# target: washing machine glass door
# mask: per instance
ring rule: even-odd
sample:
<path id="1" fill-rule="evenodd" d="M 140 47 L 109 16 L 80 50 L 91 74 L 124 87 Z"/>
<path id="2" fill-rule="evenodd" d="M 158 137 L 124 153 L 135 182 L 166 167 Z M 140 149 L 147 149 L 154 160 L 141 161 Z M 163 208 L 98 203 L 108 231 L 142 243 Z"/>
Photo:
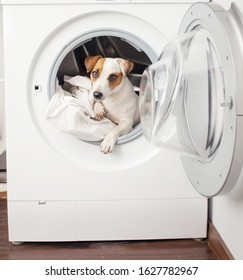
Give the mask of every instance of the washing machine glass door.
<path id="1" fill-rule="evenodd" d="M 160 148 L 168 148 L 180 153 L 185 170 L 194 187 L 202 194 L 209 197 L 229 191 L 235 184 L 241 172 L 243 157 L 243 75 L 242 71 L 243 59 L 243 19 L 237 7 L 234 3 L 230 10 L 226 11 L 220 6 L 214 3 L 206 4 L 199 3 L 192 6 L 185 15 L 177 39 L 167 45 L 164 49 L 158 62 L 148 67 L 145 71 L 141 80 L 140 99 L 140 107 L 141 121 L 143 132 L 148 141 Z"/>

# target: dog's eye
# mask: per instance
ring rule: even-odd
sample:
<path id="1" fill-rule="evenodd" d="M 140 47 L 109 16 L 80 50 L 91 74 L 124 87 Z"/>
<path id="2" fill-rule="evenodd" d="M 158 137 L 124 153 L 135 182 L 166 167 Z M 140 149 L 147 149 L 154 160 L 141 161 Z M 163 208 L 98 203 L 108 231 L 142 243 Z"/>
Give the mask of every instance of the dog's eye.
<path id="1" fill-rule="evenodd" d="M 97 70 L 92 72 L 92 76 L 95 78 L 98 78 L 98 71 Z"/>
<path id="2" fill-rule="evenodd" d="M 111 74 L 108 79 L 109 81 L 113 81 L 118 77 L 114 74 Z"/>

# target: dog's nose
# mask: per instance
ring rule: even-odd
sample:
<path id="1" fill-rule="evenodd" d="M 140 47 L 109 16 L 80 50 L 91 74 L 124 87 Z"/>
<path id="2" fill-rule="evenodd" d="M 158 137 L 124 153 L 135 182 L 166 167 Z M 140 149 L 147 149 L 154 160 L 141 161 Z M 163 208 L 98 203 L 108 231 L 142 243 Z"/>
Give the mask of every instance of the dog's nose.
<path id="1" fill-rule="evenodd" d="M 93 93 L 94 98 L 99 99 L 101 99 L 103 95 L 101 92 L 97 92 L 97 91 Z"/>

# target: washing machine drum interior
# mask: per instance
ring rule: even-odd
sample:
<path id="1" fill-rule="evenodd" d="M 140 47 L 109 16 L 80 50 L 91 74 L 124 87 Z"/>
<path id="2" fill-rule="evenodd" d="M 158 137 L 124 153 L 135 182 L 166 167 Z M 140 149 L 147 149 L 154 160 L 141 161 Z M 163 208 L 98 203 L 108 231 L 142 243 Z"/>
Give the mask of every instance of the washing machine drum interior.
<path id="1" fill-rule="evenodd" d="M 79 75 L 84 76 L 88 76 L 84 63 L 85 58 L 92 56 L 100 55 L 104 57 L 121 58 L 128 60 L 134 63 L 134 67 L 132 71 L 129 75 L 130 80 L 134 86 L 135 90 L 139 93 L 140 81 L 142 74 L 147 66 L 152 63 L 148 55 L 142 50 L 138 46 L 134 46 L 126 40 L 120 37 L 112 36 L 98 36 L 89 39 L 77 46 L 66 55 L 59 68 L 57 75 L 59 82 L 63 85 L 63 78 L 65 75 L 72 76 Z"/>
<path id="2" fill-rule="evenodd" d="M 136 43 L 136 38 L 128 35 L 129 34 L 113 35 L 107 35 L 103 30 L 100 35 L 94 34 L 95 35 L 90 34 L 87 38 L 80 38 L 77 43 L 65 56 L 60 63 L 56 75 L 59 84 L 63 89 L 68 90 L 72 86 L 64 81 L 64 76 L 73 77 L 78 76 L 89 77 L 84 62 L 87 57 L 99 55 L 103 57 L 120 58 L 128 60 L 134 64 L 132 71 L 127 75 L 132 84 L 137 95 L 139 95 L 141 78 L 144 71 L 154 60 L 155 55 L 150 48 L 145 49 L 147 44 L 143 42 Z M 142 135 L 141 125 L 138 124 L 128 133 L 119 137 L 117 144 L 122 144 L 133 140 Z M 102 124 L 92 122 L 91 125 L 93 129 L 90 130 L 94 136 L 95 131 L 100 129 Z M 89 141 L 93 144 L 99 144 L 99 141 Z M 79 139 L 84 140 L 88 139 L 82 139 L 82 135 Z M 72 133 L 76 135 L 77 133 Z M 128 37 L 128 39 L 124 37 Z M 51 95 L 53 95 L 53 91 Z"/>

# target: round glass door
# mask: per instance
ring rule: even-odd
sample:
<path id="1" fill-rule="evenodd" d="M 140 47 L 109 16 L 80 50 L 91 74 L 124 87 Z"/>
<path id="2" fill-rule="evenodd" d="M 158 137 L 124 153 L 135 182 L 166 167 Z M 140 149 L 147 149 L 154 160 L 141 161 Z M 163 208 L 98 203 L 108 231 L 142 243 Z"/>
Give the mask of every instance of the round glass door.
<path id="1" fill-rule="evenodd" d="M 221 104 L 225 103 L 224 90 L 224 81 L 221 63 L 214 44 L 209 32 L 201 28 L 195 30 L 179 37 L 175 41 L 167 45 L 163 51 L 159 61 L 146 69 L 143 76 L 141 84 L 141 94 L 140 103 L 141 121 L 144 133 L 147 139 L 154 144 L 160 147 L 166 147 L 178 151 L 182 154 L 188 155 L 196 158 L 202 161 L 208 161 L 214 156 L 220 143 L 222 134 L 224 110 Z"/>
<path id="2" fill-rule="evenodd" d="M 179 36 L 165 47 L 158 61 L 145 70 L 141 81 L 140 98 L 140 115 L 143 132 L 148 141 L 157 147 L 170 149 L 179 153 L 185 170 L 192 184 L 198 192 L 208 197 L 227 192 L 233 188 L 237 181 L 241 172 L 243 161 L 243 101 L 243 91 L 242 74 L 243 54 L 242 50 L 243 40 L 243 19 L 237 7 L 234 3 L 229 11 L 225 11 L 221 6 L 214 3 L 199 3 L 192 6 L 185 15 L 180 28 Z"/>

